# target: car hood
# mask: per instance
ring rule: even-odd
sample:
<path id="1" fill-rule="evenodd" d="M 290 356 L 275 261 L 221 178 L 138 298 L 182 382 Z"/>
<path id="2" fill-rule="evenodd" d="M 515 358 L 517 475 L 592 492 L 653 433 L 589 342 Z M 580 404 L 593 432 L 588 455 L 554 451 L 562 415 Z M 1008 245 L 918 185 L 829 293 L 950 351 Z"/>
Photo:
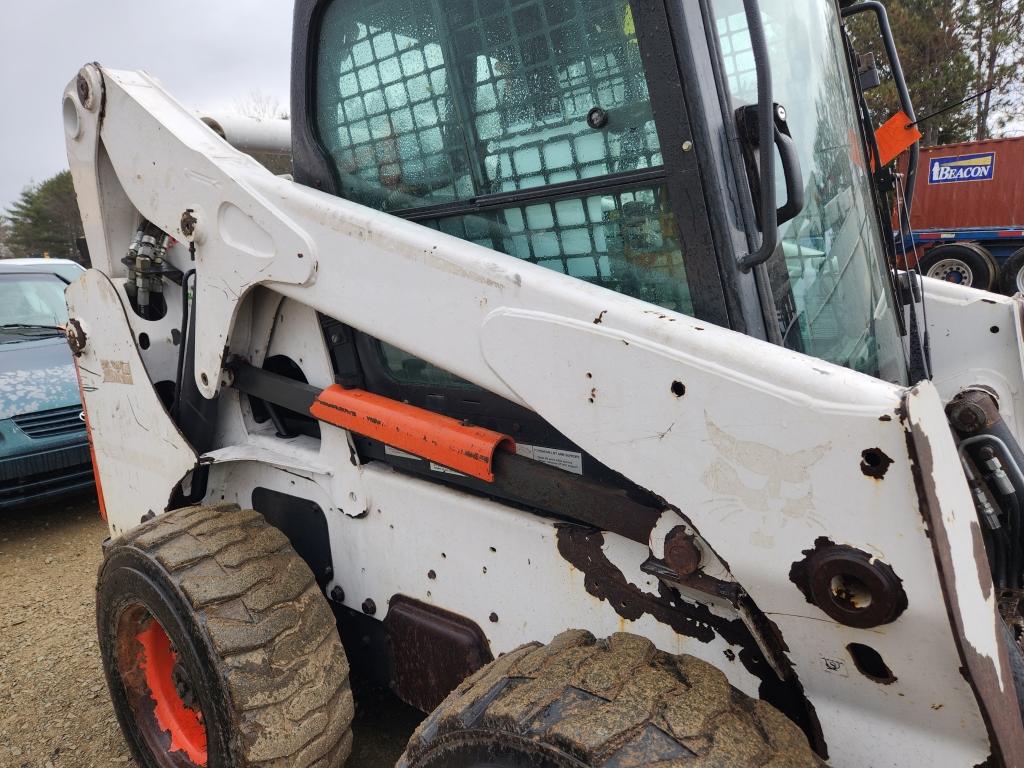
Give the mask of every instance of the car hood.
<path id="1" fill-rule="evenodd" d="M 0 344 L 0 419 L 6 419 L 12 416 L 78 404 L 80 400 L 77 378 L 70 351 L 63 335 L 49 338 L 34 339 Z"/>

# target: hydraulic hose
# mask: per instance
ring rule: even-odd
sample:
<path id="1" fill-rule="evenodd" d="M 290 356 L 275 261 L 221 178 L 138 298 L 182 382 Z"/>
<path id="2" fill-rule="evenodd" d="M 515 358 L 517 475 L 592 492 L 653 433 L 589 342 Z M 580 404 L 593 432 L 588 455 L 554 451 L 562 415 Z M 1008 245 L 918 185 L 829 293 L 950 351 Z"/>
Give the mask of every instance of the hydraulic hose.
<path id="1" fill-rule="evenodd" d="M 174 393 L 174 402 L 171 411 L 172 418 L 177 418 L 180 408 L 182 385 L 185 360 L 185 353 L 189 328 L 189 307 L 188 288 L 189 280 L 195 275 L 196 271 L 193 267 L 185 273 L 182 280 L 182 309 L 180 323 L 180 335 L 176 369 L 176 375 Z"/>

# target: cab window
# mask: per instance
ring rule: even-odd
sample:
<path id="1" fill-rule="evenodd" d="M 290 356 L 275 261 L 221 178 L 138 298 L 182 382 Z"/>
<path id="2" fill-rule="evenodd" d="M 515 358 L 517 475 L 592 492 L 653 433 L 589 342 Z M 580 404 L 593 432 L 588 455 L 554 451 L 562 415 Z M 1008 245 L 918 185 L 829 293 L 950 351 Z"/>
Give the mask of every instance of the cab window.
<path id="1" fill-rule="evenodd" d="M 686 250 L 671 209 L 660 144 L 630 5 L 626 0 L 387 0 L 376 2 L 334 0 L 322 17 L 316 66 L 315 124 L 320 140 L 330 158 L 342 196 L 539 265 L 687 314 L 694 314 L 685 265 Z M 416 376 L 428 375 L 420 365 L 412 364 Z"/>

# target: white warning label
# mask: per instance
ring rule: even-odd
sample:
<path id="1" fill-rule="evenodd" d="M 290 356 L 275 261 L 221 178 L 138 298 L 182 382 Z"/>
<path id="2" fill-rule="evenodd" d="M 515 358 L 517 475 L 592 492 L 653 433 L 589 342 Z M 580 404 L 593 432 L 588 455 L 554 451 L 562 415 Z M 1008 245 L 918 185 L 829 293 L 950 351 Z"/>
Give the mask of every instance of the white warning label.
<path id="1" fill-rule="evenodd" d="M 386 454 L 397 457 L 417 460 L 421 460 L 421 457 L 415 455 L 401 450 L 385 444 L 384 449 Z"/>
<path id="2" fill-rule="evenodd" d="M 430 469 L 437 472 L 459 476 L 465 477 L 466 475 L 437 463 L 433 462 L 430 462 Z"/>
<path id="3" fill-rule="evenodd" d="M 581 475 L 583 474 L 582 453 L 539 446 L 517 443 L 516 448 L 516 453 L 521 456 L 550 465 L 559 469 Z"/>

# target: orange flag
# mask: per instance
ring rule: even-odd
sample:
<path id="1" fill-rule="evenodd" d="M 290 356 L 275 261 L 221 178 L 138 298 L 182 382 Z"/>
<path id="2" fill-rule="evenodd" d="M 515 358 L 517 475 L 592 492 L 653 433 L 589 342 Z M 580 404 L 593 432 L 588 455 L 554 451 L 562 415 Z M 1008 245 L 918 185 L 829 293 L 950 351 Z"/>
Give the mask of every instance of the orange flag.
<path id="1" fill-rule="evenodd" d="M 910 125 L 910 119 L 903 111 L 899 111 L 875 131 L 875 138 L 882 167 L 888 164 L 923 136 L 916 126 Z"/>

